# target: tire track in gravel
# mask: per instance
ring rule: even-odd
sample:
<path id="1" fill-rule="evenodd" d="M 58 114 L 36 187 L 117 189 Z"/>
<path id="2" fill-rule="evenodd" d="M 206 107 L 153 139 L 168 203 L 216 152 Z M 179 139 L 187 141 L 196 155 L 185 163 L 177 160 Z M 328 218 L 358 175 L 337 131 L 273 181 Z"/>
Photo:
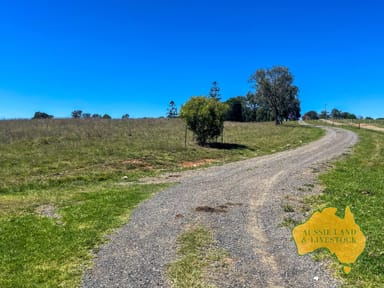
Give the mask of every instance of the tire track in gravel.
<path id="1" fill-rule="evenodd" d="M 288 216 L 297 220 L 305 219 L 303 213 L 299 211 L 300 199 L 314 192 L 303 191 L 302 186 L 315 183 L 317 176 L 313 171 L 318 170 L 332 160 L 340 156 L 356 143 L 358 137 L 350 131 L 337 128 L 324 128 L 327 134 L 319 140 L 296 149 L 225 165 L 187 172 L 178 176 L 179 184 L 158 194 L 141 204 L 132 214 L 129 222 L 123 227 L 110 236 L 111 242 L 102 246 L 96 256 L 94 268 L 86 272 L 83 279 L 82 287 L 169 287 L 165 273 L 167 264 L 175 260 L 176 242 L 177 236 L 188 226 L 199 223 L 209 227 L 213 232 L 218 246 L 228 251 L 232 260 L 229 267 L 208 277 L 217 287 L 338 287 L 339 283 L 332 278 L 322 263 L 314 262 L 310 256 L 298 256 L 291 234 L 291 229 L 281 225 L 287 215 L 281 206 L 287 203 L 298 208 Z M 196 211 L 201 206 L 216 207 L 226 207 L 225 212 L 215 213 Z"/>
<path id="2" fill-rule="evenodd" d="M 260 261 L 264 267 L 268 267 L 271 277 L 269 277 L 265 286 L 281 287 L 279 283 L 282 283 L 283 281 L 279 274 L 279 270 L 277 261 L 274 255 L 268 252 L 266 248 L 269 244 L 268 242 L 268 238 L 266 234 L 259 225 L 257 221 L 257 217 L 248 217 L 248 229 L 250 233 L 253 237 L 255 241 L 254 242 L 260 244 L 254 247 L 254 253 L 261 256 Z M 257 198 L 253 196 L 250 200 L 250 215 L 253 215 L 257 213 L 265 203 L 267 195 L 266 193 L 260 193 Z M 260 183 L 258 187 L 265 191 L 279 178 L 282 173 L 280 172 L 265 180 Z"/>

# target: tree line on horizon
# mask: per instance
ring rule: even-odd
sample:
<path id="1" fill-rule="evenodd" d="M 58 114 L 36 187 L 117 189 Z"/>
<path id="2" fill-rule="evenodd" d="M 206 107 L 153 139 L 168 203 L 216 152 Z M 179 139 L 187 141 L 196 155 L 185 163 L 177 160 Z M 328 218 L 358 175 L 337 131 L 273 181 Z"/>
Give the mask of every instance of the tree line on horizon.
<path id="1" fill-rule="evenodd" d="M 329 119 L 348 119 L 352 120 L 359 119 L 363 119 L 364 117 L 360 116 L 359 117 L 352 113 L 348 112 L 344 112 L 338 109 L 335 108 L 328 112 L 324 110 L 319 113 L 313 110 L 307 112 L 303 115 L 303 119 L 306 120 L 310 120 Z M 371 117 L 365 117 L 366 121 L 367 120 L 375 120 Z M 376 119 L 379 120 L 383 118 L 381 118 Z"/>
<path id="2" fill-rule="evenodd" d="M 71 112 L 71 118 L 76 119 L 112 119 L 112 117 L 108 114 L 103 114 L 103 115 L 95 113 L 96 114 L 87 113 L 83 113 L 83 111 L 81 110 L 75 110 Z M 34 117 L 33 115 L 32 119 L 52 119 L 55 117 L 52 115 L 50 115 L 44 112 L 35 112 Z M 120 118 L 125 119 L 129 119 L 129 114 L 125 114 Z"/>

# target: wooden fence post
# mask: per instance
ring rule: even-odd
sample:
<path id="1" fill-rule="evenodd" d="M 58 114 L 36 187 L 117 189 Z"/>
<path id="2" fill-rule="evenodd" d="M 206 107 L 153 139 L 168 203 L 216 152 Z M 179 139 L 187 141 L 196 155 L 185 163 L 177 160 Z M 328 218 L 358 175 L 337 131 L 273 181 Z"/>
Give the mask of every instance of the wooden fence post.
<path id="1" fill-rule="evenodd" d="M 188 129 L 186 124 L 185 129 L 185 149 L 187 146 L 187 135 Z"/>

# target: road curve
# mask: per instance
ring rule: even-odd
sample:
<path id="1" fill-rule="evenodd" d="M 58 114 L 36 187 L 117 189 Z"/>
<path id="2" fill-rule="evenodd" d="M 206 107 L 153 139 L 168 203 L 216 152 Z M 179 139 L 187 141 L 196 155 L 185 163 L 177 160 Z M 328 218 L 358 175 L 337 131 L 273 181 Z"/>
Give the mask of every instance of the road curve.
<path id="1" fill-rule="evenodd" d="M 291 228 L 281 225 L 286 217 L 301 220 L 308 216 L 299 211 L 302 198 L 317 191 L 309 191 L 316 179 L 318 171 L 330 161 L 346 153 L 357 141 L 357 136 L 352 132 L 337 128 L 324 128 L 327 134 L 319 140 L 293 150 L 214 167 L 189 172 L 187 177 L 178 178 L 180 183 L 144 202 L 132 213 L 129 223 L 110 236 L 111 241 L 100 248 L 96 256 L 94 268 L 87 271 L 83 278 L 82 287 L 168 287 L 165 271 L 166 265 L 175 259 L 176 237 L 188 226 L 195 223 L 203 224 L 212 230 L 218 246 L 228 251 L 232 259 L 230 267 L 210 278 L 217 287 L 338 287 L 339 283 L 331 277 L 323 263 L 313 261 L 310 256 L 298 256 L 291 234 Z M 226 213 L 211 213 L 196 211 L 196 207 L 203 206 L 216 207 L 224 204 L 227 208 Z M 282 207 L 287 204 L 295 208 L 293 213 L 284 212 Z"/>

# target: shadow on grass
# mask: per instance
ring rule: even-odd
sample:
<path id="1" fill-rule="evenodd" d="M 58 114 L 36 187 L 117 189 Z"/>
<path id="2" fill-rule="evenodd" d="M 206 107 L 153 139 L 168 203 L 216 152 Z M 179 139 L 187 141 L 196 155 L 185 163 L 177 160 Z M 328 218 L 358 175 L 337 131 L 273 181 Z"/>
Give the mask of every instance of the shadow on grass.
<path id="1" fill-rule="evenodd" d="M 253 151 L 254 149 L 251 148 L 245 145 L 230 143 L 223 143 L 217 142 L 213 142 L 211 143 L 207 143 L 206 146 L 210 148 L 228 150 L 243 150 L 245 149 Z"/>

